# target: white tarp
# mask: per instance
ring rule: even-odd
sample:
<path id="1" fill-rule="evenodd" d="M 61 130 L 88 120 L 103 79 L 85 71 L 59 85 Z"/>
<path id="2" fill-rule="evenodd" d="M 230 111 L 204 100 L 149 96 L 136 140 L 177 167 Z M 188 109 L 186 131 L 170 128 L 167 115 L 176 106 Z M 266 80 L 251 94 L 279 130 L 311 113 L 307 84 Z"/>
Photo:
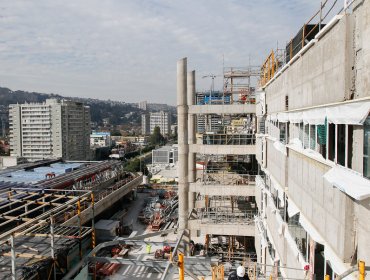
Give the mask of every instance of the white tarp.
<path id="1" fill-rule="evenodd" d="M 277 121 L 277 113 L 274 113 L 270 115 L 270 120 L 273 121 Z"/>
<path id="2" fill-rule="evenodd" d="M 299 208 L 295 205 L 295 202 L 294 204 L 290 198 L 288 201 L 288 216 L 291 217 L 292 217 L 300 212 Z"/>
<path id="3" fill-rule="evenodd" d="M 318 108 L 314 109 L 303 111 L 303 122 L 306 124 L 317 125 L 321 125 L 325 124 L 326 110 L 325 108 Z"/>
<path id="4" fill-rule="evenodd" d="M 288 145 L 286 146 L 294 148 L 298 150 L 303 150 L 303 144 L 301 140 L 297 138 L 294 138 L 290 140 Z"/>
<path id="5" fill-rule="evenodd" d="M 277 150 L 284 154 L 286 157 L 287 153 L 286 150 L 286 146 L 279 141 L 275 141 L 273 145 L 275 148 Z"/>
<path id="6" fill-rule="evenodd" d="M 262 249 L 266 249 L 264 248 L 268 247 L 268 244 L 266 240 L 263 235 L 260 235 L 261 239 L 261 245 Z"/>
<path id="7" fill-rule="evenodd" d="M 339 275 L 342 274 L 348 269 L 340 259 L 332 250 L 326 243 L 324 249 L 324 254 L 326 261 L 328 261 L 329 262 L 331 267 L 335 273 Z"/>
<path id="8" fill-rule="evenodd" d="M 329 123 L 340 124 L 362 125 L 369 114 L 370 108 L 370 101 L 361 101 L 363 102 L 358 102 L 340 105 L 326 108 L 327 119 Z"/>
<path id="9" fill-rule="evenodd" d="M 280 123 L 284 123 L 289 121 L 289 114 L 287 113 L 281 112 L 283 113 L 278 113 L 277 116 L 277 118 Z"/>
<path id="10" fill-rule="evenodd" d="M 301 123 L 303 120 L 303 113 L 301 112 L 291 112 L 288 117 L 291 124 L 292 123 Z"/>
<path id="11" fill-rule="evenodd" d="M 285 206 L 284 193 L 284 191 L 283 193 L 280 189 L 278 192 L 278 197 L 280 201 L 280 205 L 283 207 Z"/>
<path id="12" fill-rule="evenodd" d="M 347 194 L 353 198 L 357 200 L 362 200 L 370 197 L 370 180 L 367 179 L 361 176 L 356 173 L 344 168 L 337 166 L 335 166 L 322 176 L 331 184 Z"/>
<path id="13" fill-rule="evenodd" d="M 305 124 L 318 125 L 325 125 L 325 117 L 329 123 L 340 124 L 362 125 L 369 114 L 370 110 L 370 101 L 361 101 L 357 102 L 320 108 L 316 108 L 298 112 L 283 113 L 279 113 L 277 116 L 280 122 L 283 122 L 287 119 L 292 123 L 297 123 L 304 122 Z"/>
<path id="14" fill-rule="evenodd" d="M 268 204 L 271 209 L 271 211 L 272 213 L 276 211 L 276 207 L 272 196 L 268 196 Z"/>
<path id="15" fill-rule="evenodd" d="M 285 233 L 285 237 L 290 248 L 291 248 L 292 252 L 292 253 L 298 262 L 300 252 L 297 245 L 291 235 L 288 229 Z"/>
<path id="16" fill-rule="evenodd" d="M 314 241 L 321 244 L 325 244 L 325 240 L 321 237 L 321 235 L 311 223 L 301 214 L 300 213 L 299 222 L 301 225 Z"/>
<path id="17" fill-rule="evenodd" d="M 264 183 L 262 177 L 258 176 L 256 176 L 256 181 L 255 179 L 256 183 L 256 186 L 261 189 L 264 189 Z"/>
<path id="18" fill-rule="evenodd" d="M 276 218 L 278 225 L 278 231 L 279 235 L 284 235 L 285 225 L 285 224 L 282 219 L 282 217 L 280 215 L 279 211 L 276 211 Z"/>

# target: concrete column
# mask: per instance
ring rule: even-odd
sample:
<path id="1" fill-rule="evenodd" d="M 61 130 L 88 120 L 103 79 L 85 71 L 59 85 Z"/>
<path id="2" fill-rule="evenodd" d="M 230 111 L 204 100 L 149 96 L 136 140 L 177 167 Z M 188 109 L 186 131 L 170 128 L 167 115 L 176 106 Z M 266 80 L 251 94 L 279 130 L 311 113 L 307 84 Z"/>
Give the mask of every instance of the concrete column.
<path id="1" fill-rule="evenodd" d="M 187 101 L 188 105 L 195 105 L 195 97 L 196 93 L 195 82 L 195 70 L 188 72 L 187 81 Z M 189 183 L 196 182 L 196 153 L 189 153 L 188 160 L 188 178 Z M 196 135 L 195 137 L 196 132 L 195 115 L 193 114 L 188 114 L 188 144 L 191 145 L 196 143 Z M 189 192 L 189 212 L 195 207 L 195 202 L 196 192 Z"/>
<path id="2" fill-rule="evenodd" d="M 178 126 L 178 175 L 179 179 L 178 186 L 179 208 L 179 231 L 184 230 L 188 228 L 188 193 L 189 189 L 188 176 L 188 153 L 189 149 L 188 144 L 188 124 L 187 115 L 188 111 L 187 100 L 187 58 L 183 58 L 177 62 L 177 104 Z"/>

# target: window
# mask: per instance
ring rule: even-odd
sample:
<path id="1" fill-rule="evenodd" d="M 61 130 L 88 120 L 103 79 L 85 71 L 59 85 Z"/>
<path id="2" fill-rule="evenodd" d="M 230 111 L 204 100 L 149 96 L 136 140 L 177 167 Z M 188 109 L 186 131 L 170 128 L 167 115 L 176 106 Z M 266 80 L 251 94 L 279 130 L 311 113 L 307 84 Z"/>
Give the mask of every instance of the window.
<path id="1" fill-rule="evenodd" d="M 305 149 L 309 148 L 309 126 L 311 125 L 307 124 L 304 124 L 303 127 L 304 128 L 303 131 L 303 146 Z"/>
<path id="2" fill-rule="evenodd" d="M 325 125 L 319 125 L 316 127 L 317 139 L 317 150 L 325 159 L 326 157 L 326 147 L 327 125 L 327 121 L 325 121 Z"/>
<path id="3" fill-rule="evenodd" d="M 309 138 L 310 143 L 309 145 L 310 149 L 315 150 L 316 148 L 316 126 L 314 125 L 309 125 L 309 136 L 310 140 Z"/>
<path id="4" fill-rule="evenodd" d="M 370 117 L 368 116 L 364 124 L 364 142 L 363 161 L 363 172 L 364 176 L 370 179 L 370 159 L 369 161 L 370 155 Z"/>
<path id="5" fill-rule="evenodd" d="M 350 168 L 352 167 L 352 161 L 353 139 L 353 125 L 337 124 L 329 124 L 329 128 L 328 151 L 328 155 L 327 159 L 331 160 L 338 164 Z"/>
<path id="6" fill-rule="evenodd" d="M 278 123 L 279 127 L 279 138 L 280 142 L 282 142 L 284 144 L 288 143 L 287 142 L 287 123 Z"/>
<path id="7" fill-rule="evenodd" d="M 328 129 L 329 127 L 328 137 L 329 135 L 328 142 L 328 155 L 327 159 L 334 161 L 335 155 L 335 125 L 333 124 L 329 124 Z"/>
<path id="8" fill-rule="evenodd" d="M 346 142 L 345 129 L 345 125 L 341 124 L 338 124 L 337 126 L 336 137 L 336 142 L 337 156 L 337 160 L 336 158 L 337 163 L 343 166 L 345 166 L 345 152 Z"/>

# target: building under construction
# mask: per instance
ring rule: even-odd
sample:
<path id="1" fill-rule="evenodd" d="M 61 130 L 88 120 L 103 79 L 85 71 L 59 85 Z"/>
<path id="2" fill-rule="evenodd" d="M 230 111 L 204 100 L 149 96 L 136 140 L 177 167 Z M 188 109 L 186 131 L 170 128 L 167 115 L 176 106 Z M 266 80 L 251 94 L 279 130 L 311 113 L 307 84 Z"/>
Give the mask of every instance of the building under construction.
<path id="1" fill-rule="evenodd" d="M 106 211 L 135 189 L 142 182 L 142 175 L 124 172 L 121 163 L 116 161 L 102 162 L 67 163 L 56 160 L 52 161 L 45 160 L 40 162 L 22 165 L 0 171 L 0 240 L 1 244 L 0 273 L 0 279 L 60 279 L 82 259 L 85 254 L 95 247 L 96 243 L 95 228 L 95 218 Z"/>
<path id="2" fill-rule="evenodd" d="M 45 170 L 47 178 L 33 179 L 29 182 L 15 180 L 15 169 L 3 175 L 0 211 L 2 252 L 0 278 L 48 279 L 55 275 L 54 279 L 87 279 L 91 276 L 112 279 L 223 279 L 240 264 L 246 266 L 250 279 L 365 279 L 365 270 L 369 271 L 370 255 L 370 183 L 369 179 L 370 85 L 369 81 L 370 65 L 370 2 L 366 0 L 355 0 L 350 2 L 324 1 L 315 15 L 306 23 L 284 49 L 271 52 L 261 67 L 225 68 L 223 92 L 213 101 L 211 91 L 208 103 L 196 104 L 195 71 L 188 72 L 186 58 L 179 60 L 177 66 L 178 152 L 178 199 L 173 199 L 164 211 L 173 213 L 174 205 L 178 203 L 178 227 L 157 231 L 160 226 L 156 222 L 153 231 L 96 244 L 94 218 L 141 182 L 142 176 L 124 172 L 119 164 L 112 162 L 91 163 L 65 166 L 69 173 Z M 196 134 L 197 119 L 209 115 L 219 115 L 220 126 L 209 131 L 206 126 Z M 145 207 L 143 218 L 155 216 L 155 209 Z M 25 166 L 23 172 L 33 172 L 42 166 Z M 259 83 L 253 86 L 250 79 L 259 76 Z M 203 169 L 197 171 L 196 162 L 202 162 Z M 326 16 L 337 11 L 331 20 L 325 20 Z"/>
<path id="3" fill-rule="evenodd" d="M 370 72 L 369 18 L 370 1 L 353 1 L 342 3 L 324 1 L 320 9 L 287 45 L 286 49 L 271 52 L 261 68 L 233 69 L 224 72 L 225 82 L 223 96 L 229 96 L 228 102 L 198 105 L 195 101 L 195 72 L 187 72 L 187 58 L 179 60 L 177 66 L 177 76 L 179 163 L 179 230 L 190 230 L 190 238 L 203 238 L 206 251 L 210 251 L 215 244 L 225 244 L 216 250 L 221 253 L 223 264 L 239 262 L 247 265 L 250 276 L 277 279 L 347 279 L 357 276 L 364 280 L 365 263 L 370 263 L 369 222 L 370 218 L 369 137 L 370 86 L 368 77 Z M 199 115 L 218 115 L 221 121 L 217 131 L 195 133 L 196 121 Z M 248 82 L 237 82 L 241 79 L 249 78 L 259 75 L 259 82 L 255 93 Z M 196 160 L 204 161 L 204 169 L 200 174 L 196 172 L 195 164 Z M 324 18 L 337 9 L 338 13 L 324 24 Z"/>

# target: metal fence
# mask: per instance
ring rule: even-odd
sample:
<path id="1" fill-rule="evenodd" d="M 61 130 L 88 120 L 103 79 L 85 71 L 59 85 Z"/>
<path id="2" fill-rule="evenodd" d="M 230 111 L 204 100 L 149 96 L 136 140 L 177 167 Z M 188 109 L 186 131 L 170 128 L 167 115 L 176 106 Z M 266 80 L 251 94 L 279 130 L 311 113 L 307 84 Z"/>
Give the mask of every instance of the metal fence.
<path id="1" fill-rule="evenodd" d="M 255 145 L 256 138 L 254 135 L 250 134 L 203 134 L 203 139 L 202 143 L 205 145 Z"/>
<path id="2" fill-rule="evenodd" d="M 255 183 L 255 179 L 256 175 L 246 174 L 241 174 L 229 172 L 209 172 L 203 174 L 203 179 L 202 183 L 205 185 L 254 185 Z"/>
<path id="3" fill-rule="evenodd" d="M 216 208 L 202 208 L 197 210 L 198 217 L 202 223 L 228 224 L 254 224 L 254 216 L 258 214 L 256 210 L 249 210 L 241 211 L 237 209 L 233 212 L 231 207 L 218 207 Z"/>

